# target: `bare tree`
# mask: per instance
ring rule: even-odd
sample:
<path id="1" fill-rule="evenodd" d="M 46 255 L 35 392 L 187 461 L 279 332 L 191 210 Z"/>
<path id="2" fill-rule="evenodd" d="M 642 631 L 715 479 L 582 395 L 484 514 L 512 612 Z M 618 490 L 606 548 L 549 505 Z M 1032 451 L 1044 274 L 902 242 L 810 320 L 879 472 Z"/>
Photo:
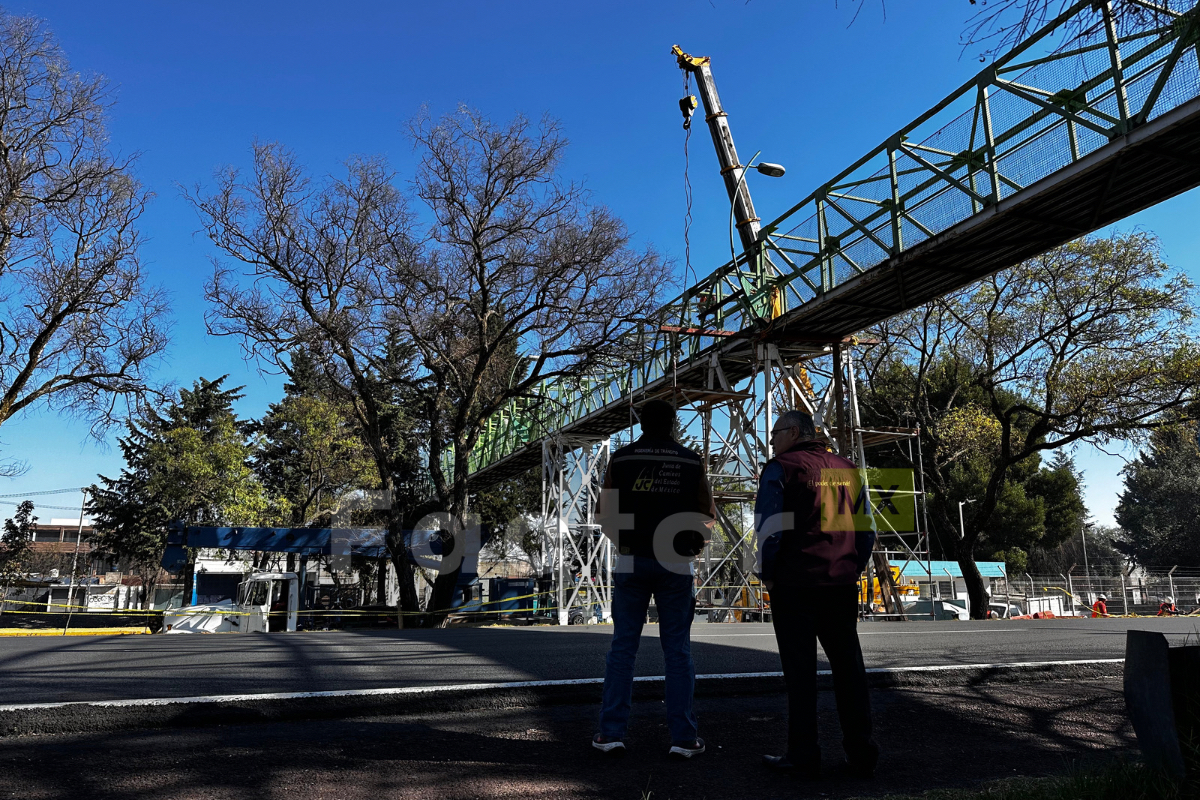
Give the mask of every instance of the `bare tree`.
<path id="1" fill-rule="evenodd" d="M 394 176 L 380 159 L 355 159 L 348 162 L 345 177 L 314 183 L 289 151 L 274 143 L 253 145 L 253 172 L 245 180 L 232 168 L 218 174 L 214 191 L 206 193 L 200 188 L 185 193 L 199 213 L 207 235 L 221 253 L 239 264 L 249 281 L 241 284 L 238 272 L 217 258 L 206 295 L 211 307 L 206 317 L 210 334 L 239 337 L 248 357 L 282 370 L 291 352 L 306 351 L 334 398 L 350 408 L 376 471 L 377 486 L 394 498 L 388 514 L 388 544 L 400 584 L 400 612 L 419 611 L 412 567 L 403 538 L 404 520 L 421 486 L 414 486 L 417 445 L 409 434 L 411 416 L 403 395 L 411 386 L 411 362 L 406 349 L 388 326 L 391 264 L 396 253 L 408 250 L 410 218 L 405 199 L 394 185 Z"/>
<path id="2" fill-rule="evenodd" d="M 131 158 L 120 159 L 108 152 L 105 116 L 109 103 L 104 80 L 72 73 L 57 42 L 38 19 L 0 15 L 0 424 L 40 403 L 91 422 L 93 433 L 99 433 L 147 396 L 147 373 L 167 346 L 166 324 L 167 304 L 162 290 L 147 286 L 138 254 L 140 238 L 136 225 L 149 196 L 130 175 Z"/>
<path id="3" fill-rule="evenodd" d="M 352 160 L 347 177 L 314 184 L 288 152 L 276 145 L 255 145 L 253 175 L 244 181 L 232 170 L 219 175 L 215 192 L 188 192 L 218 250 L 246 267 L 247 283 L 218 261 L 208 292 L 210 332 L 241 337 L 248 354 L 275 366 L 301 345 L 310 351 L 353 411 L 375 460 L 380 488 L 400 494 L 390 522 L 393 559 L 400 577 L 403 610 L 418 609 L 411 565 L 405 557 L 400 527 L 423 495 L 438 502 L 460 532 L 467 503 L 468 456 L 487 417 L 513 398 L 533 397 L 539 380 L 598 373 L 619 359 L 627 331 L 657 307 L 669 270 L 656 253 L 632 251 L 624 225 L 605 209 L 589 204 L 582 188 L 554 177 L 565 143 L 552 121 L 535 128 L 522 117 L 498 127 L 474 112 L 464 111 L 436 122 L 419 117 L 412 132 L 422 160 L 413 189 L 432 211 L 433 224 L 425 238 L 415 238 L 407 202 L 381 159 Z M 431 607 L 444 610 L 459 570 L 444 558 Z"/>
<path id="4" fill-rule="evenodd" d="M 517 397 L 535 403 L 540 382 L 602 375 L 627 358 L 628 333 L 646 322 L 660 305 L 670 281 L 669 265 L 652 249 L 633 249 L 626 225 L 604 207 L 592 204 L 581 185 L 560 179 L 556 173 L 567 143 L 555 121 L 544 117 L 537 126 L 521 116 L 497 125 L 472 109 L 462 108 L 437 120 L 421 115 L 409 127 L 422 159 L 413 186 L 435 220 L 418 253 L 396 252 L 395 327 L 415 345 L 429 382 L 425 409 L 429 425 L 428 470 L 442 508 L 459 521 L 468 507 L 469 456 L 490 417 Z M 433 608 L 446 608 L 459 570 L 442 570 L 434 589 Z"/>
<path id="5" fill-rule="evenodd" d="M 981 47 L 981 59 L 1012 48 L 1078 4 L 1080 0 L 967 0 L 977 10 L 967 21 L 962 37 L 963 47 Z M 1108 5 L 1108 12 L 1115 24 L 1140 26 L 1149 23 L 1169 24 L 1194 5 L 1194 0 L 1108 0 L 1092 3 L 1090 9 L 1074 16 L 1061 30 L 1063 41 L 1068 43 L 1101 30 L 1104 24 L 1103 7 Z"/>

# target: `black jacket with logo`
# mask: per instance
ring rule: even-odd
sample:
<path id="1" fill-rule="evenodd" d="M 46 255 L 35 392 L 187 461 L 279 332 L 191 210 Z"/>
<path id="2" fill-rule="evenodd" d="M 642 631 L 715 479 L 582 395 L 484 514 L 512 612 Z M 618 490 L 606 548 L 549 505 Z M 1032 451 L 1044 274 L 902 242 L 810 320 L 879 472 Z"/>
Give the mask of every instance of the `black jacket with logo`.
<path id="1" fill-rule="evenodd" d="M 667 437 L 652 437 L 644 435 L 635 442 L 613 452 L 605 479 L 601 505 L 597 512 L 606 534 L 615 541 L 620 553 L 648 557 L 689 559 L 699 553 L 708 539 L 715 509 L 701 456 Z M 665 538 L 655 553 L 655 534 Z"/>

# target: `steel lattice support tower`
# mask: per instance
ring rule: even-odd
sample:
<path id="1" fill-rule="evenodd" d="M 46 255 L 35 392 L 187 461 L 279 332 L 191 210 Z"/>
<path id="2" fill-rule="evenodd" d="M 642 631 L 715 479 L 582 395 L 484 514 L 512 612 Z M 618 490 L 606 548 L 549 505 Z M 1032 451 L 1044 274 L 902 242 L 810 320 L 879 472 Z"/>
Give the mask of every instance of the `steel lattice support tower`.
<path id="1" fill-rule="evenodd" d="M 595 521 L 595 509 L 610 453 L 610 437 L 598 439 L 573 436 L 555 436 L 543 441 L 543 493 L 542 536 L 544 553 L 543 563 L 551 566 L 554 584 L 555 603 L 560 624 L 568 624 L 572 610 L 581 609 L 587 621 L 599 609 L 603 621 L 611 620 L 613 549 L 611 541 L 604 537 Z"/>
<path id="2" fill-rule="evenodd" d="M 757 577 L 757 543 L 754 530 L 753 503 L 759 474 L 769 457 L 768 435 L 775 418 L 784 410 L 799 409 L 811 414 L 833 449 L 864 465 L 869 447 L 916 438 L 913 429 L 864 430 L 859 417 L 853 341 L 825 344 L 753 345 L 742 354 L 757 361 L 751 378 L 732 383 L 721 360 L 713 356 L 706 365 L 703 385 L 677 385 L 653 395 L 632 395 L 628 398 L 630 427 L 611 438 L 556 436 L 543 442 L 543 545 L 552 569 L 559 624 L 567 624 L 574 610 L 582 610 L 585 622 L 600 608 L 602 620 L 610 617 L 614 548 L 595 523 L 595 507 L 611 447 L 634 439 L 638 407 L 648 399 L 670 399 L 679 409 L 680 441 L 703 455 L 719 511 L 712 541 L 696 562 L 696 590 L 699 606 L 714 608 L 716 619 L 761 619 L 767 603 Z M 918 515 L 918 530 L 895 532 L 882 525 L 872 570 L 886 586 L 890 581 L 890 563 L 928 562 L 928 537 Z M 891 613 L 899 613 L 894 590 L 885 599 Z"/>

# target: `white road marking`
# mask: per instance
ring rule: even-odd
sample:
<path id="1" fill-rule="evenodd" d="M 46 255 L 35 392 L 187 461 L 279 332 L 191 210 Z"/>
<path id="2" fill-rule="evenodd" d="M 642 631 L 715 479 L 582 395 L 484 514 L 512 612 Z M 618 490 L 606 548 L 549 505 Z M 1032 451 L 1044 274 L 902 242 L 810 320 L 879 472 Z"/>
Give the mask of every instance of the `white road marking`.
<path id="1" fill-rule="evenodd" d="M 332 691 L 218 695 L 183 697 L 0 705 L 0 713 L 61 708 L 130 708 L 204 704 L 321 698 L 383 697 L 389 696 L 442 694 L 462 691 L 596 685 L 603 684 L 603 678 L 483 683 L 425 687 L 402 687 Z M 1014 669 L 1053 666 L 1074 666 L 1123 663 L 1125 659 L 1079 660 L 918 666 L 867 669 L 868 673 L 886 674 L 893 673 L 956 671 L 979 669 Z M 783 672 L 768 672 L 695 675 L 697 680 L 741 679 L 783 677 Z M 649 682 L 664 681 L 664 676 L 642 676 L 633 678 L 635 682 Z M 817 675 L 831 675 L 831 670 L 818 670 Z"/>
<path id="2" fill-rule="evenodd" d="M 1005 629 L 983 630 L 929 631 L 859 631 L 858 636 L 877 635 L 927 635 L 931 634 L 942 635 L 974 634 L 989 633 L 1007 633 L 1033 630 L 1030 628 L 1003 628 Z M 763 636 L 775 636 L 775 633 L 743 633 L 733 632 L 731 633 L 692 633 L 691 639 L 705 637 L 719 638 L 728 637 Z"/>
<path id="3" fill-rule="evenodd" d="M 926 635 L 930 633 L 935 633 L 941 635 L 979 634 L 998 633 L 1008 633 L 1032 630 L 1031 628 L 1000 628 L 992 630 L 977 629 L 969 630 L 939 631 L 935 632 L 931 631 L 869 631 L 867 632 L 859 631 L 858 636 L 871 635 Z"/>

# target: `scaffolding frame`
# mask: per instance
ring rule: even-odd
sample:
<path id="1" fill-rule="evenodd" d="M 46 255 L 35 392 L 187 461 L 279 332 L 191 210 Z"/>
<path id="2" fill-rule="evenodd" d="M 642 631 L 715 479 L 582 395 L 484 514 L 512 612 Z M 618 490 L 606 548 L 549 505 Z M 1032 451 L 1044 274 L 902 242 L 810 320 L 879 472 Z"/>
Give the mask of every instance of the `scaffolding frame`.
<path id="1" fill-rule="evenodd" d="M 757 546 L 752 507 L 761 470 L 769 459 L 769 432 L 778 412 L 793 409 L 809 412 L 833 450 L 866 467 L 867 448 L 898 441 L 919 442 L 917 429 L 865 429 L 858 409 L 855 349 L 865 343 L 851 338 L 836 342 L 757 343 L 740 354 L 757 361 L 750 378 L 732 382 L 722 361 L 714 353 L 706 362 L 702 379 L 675 383 L 664 391 L 628 395 L 629 428 L 611 436 L 557 435 L 543 441 L 543 563 L 551 567 L 558 623 L 610 619 L 613 581 L 613 546 L 595 522 L 595 506 L 612 449 L 633 441 L 638 407 L 649 399 L 668 399 L 678 410 L 681 443 L 701 453 L 718 508 L 713 539 L 696 560 L 695 592 L 699 608 L 710 608 L 713 620 L 765 621 L 770 602 L 757 578 Z M 892 561 L 903 571 L 912 562 L 922 563 L 928 579 L 930 554 L 922 488 L 915 491 L 918 510 L 914 532 L 879 529 L 875 555 L 867 576 L 868 588 L 874 575 L 889 589 L 885 604 L 888 616 L 903 617 L 902 598 L 892 578 Z"/>

